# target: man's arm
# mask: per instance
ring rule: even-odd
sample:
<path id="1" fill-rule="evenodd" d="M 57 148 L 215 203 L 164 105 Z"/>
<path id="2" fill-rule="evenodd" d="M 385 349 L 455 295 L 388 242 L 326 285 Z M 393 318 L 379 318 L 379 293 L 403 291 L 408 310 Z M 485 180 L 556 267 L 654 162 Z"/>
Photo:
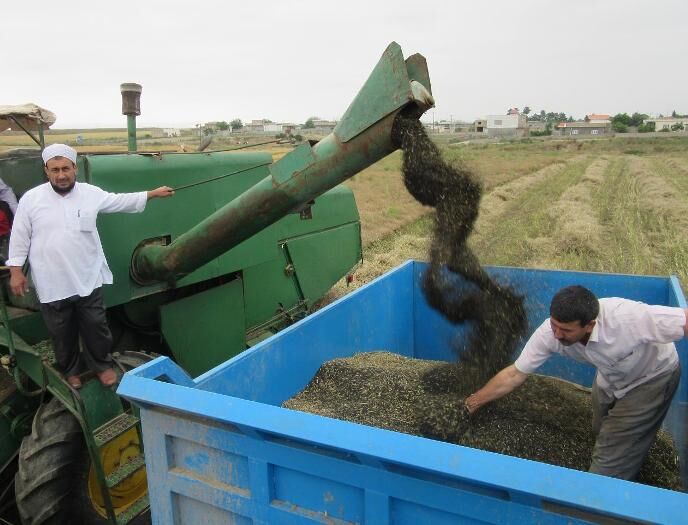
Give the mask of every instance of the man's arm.
<path id="1" fill-rule="evenodd" d="M 161 186 L 161 187 L 151 190 L 147 192 L 147 201 L 155 198 L 164 198 L 173 196 L 176 193 L 173 189 L 167 186 Z"/>
<path id="2" fill-rule="evenodd" d="M 145 209 L 147 201 L 151 199 L 169 197 L 174 195 L 174 190 L 167 186 L 162 186 L 153 190 L 131 193 L 110 193 L 96 187 L 91 187 L 91 191 L 96 192 L 100 199 L 100 203 L 97 210 L 101 213 L 115 213 L 119 212 L 132 213 L 140 213 Z"/>
<path id="3" fill-rule="evenodd" d="M 684 309 L 684 311 L 686 318 L 686 323 L 684 326 L 684 337 L 688 337 L 688 308 Z"/>
<path id="4" fill-rule="evenodd" d="M 480 389 L 476 392 L 466 398 L 465 405 L 471 415 L 482 406 L 504 396 L 522 385 L 528 376 L 528 374 L 521 372 L 512 364 L 499 372 Z"/>

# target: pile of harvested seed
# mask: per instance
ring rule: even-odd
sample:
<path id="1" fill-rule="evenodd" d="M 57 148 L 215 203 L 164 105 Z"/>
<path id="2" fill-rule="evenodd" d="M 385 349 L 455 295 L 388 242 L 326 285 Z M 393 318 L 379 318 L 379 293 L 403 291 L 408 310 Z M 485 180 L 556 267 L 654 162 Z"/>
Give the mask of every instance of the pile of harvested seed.
<path id="1" fill-rule="evenodd" d="M 282 405 L 287 408 L 426 437 L 583 471 L 589 468 L 594 440 L 591 428 L 592 411 L 589 391 L 571 383 L 544 376 L 531 375 L 521 387 L 507 396 L 488 405 L 469 418 L 463 408 L 463 399 L 471 391 L 465 378 L 475 373 L 464 365 L 408 358 L 388 352 L 370 352 L 326 362 L 303 391 Z M 660 432 L 639 475 L 638 482 L 679 491 L 681 486 L 677 453 L 668 434 Z"/>
<path id="2" fill-rule="evenodd" d="M 477 219 L 482 191 L 480 185 L 466 168 L 459 164 L 451 166 L 445 163 L 439 150 L 427 135 L 422 124 L 416 119 L 396 118 L 392 134 L 393 139 L 404 151 L 402 171 L 406 188 L 421 204 L 435 207 L 434 228 L 429 257 L 429 266 L 424 276 L 423 290 L 428 303 L 454 324 L 472 322 L 472 330 L 463 347 L 455 349 L 461 363 L 474 368 L 474 373 L 466 377 L 472 384 L 474 390 L 480 387 L 497 372 L 509 364 L 511 357 L 528 325 L 522 297 L 508 287 L 498 284 L 488 276 L 467 244 L 467 240 Z"/>

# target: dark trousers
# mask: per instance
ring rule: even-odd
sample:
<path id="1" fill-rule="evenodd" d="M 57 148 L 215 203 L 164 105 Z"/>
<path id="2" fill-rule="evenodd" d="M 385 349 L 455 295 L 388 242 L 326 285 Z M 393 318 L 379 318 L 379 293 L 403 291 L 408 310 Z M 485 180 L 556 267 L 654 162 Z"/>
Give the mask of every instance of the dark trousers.
<path id="1" fill-rule="evenodd" d="M 100 372 L 112 366 L 110 354 L 112 343 L 112 336 L 107 322 L 101 287 L 99 287 L 86 297 L 74 296 L 53 302 L 41 304 L 41 312 L 49 333 L 52 339 L 56 360 L 61 372 L 66 376 L 77 375 L 83 371 L 82 357 L 90 369 L 96 372 Z M 83 356 L 79 349 L 79 335 L 83 343 Z"/>
<path id="2" fill-rule="evenodd" d="M 632 389 L 621 400 L 610 397 L 594 384 L 592 391 L 593 419 L 593 430 L 596 436 L 596 441 L 593 451 L 590 472 L 628 480 L 635 479 L 666 415 L 680 380 L 680 365 L 676 368 Z"/>

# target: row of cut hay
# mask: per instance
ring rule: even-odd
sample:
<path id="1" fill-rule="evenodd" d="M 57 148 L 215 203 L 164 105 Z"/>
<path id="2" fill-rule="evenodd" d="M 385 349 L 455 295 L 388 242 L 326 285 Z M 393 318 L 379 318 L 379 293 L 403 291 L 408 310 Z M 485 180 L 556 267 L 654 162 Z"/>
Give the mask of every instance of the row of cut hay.
<path id="1" fill-rule="evenodd" d="M 593 196 L 604 183 L 604 175 L 609 163 L 607 159 L 601 158 L 593 162 L 585 171 L 579 182 L 563 192 L 558 200 L 548 207 L 547 213 L 551 221 L 551 227 L 546 236 L 536 240 L 533 246 L 535 252 L 540 254 L 532 259 L 532 266 L 538 267 L 586 270 L 592 269 L 604 248 L 605 239 L 608 235 L 599 222 L 593 203 Z"/>
<path id="2" fill-rule="evenodd" d="M 479 216 L 475 226 L 474 235 L 480 235 L 481 231 L 485 232 L 490 230 L 513 202 L 519 198 L 532 187 L 551 177 L 554 177 L 561 173 L 564 167 L 564 163 L 557 163 L 538 170 L 533 173 L 519 178 L 497 187 L 492 191 L 484 195 L 481 201 Z"/>
<path id="3" fill-rule="evenodd" d="M 638 274 L 653 273 L 652 253 L 647 235 L 649 228 L 641 204 L 642 190 L 637 177 L 631 168 L 632 163 L 638 161 L 639 157 L 631 156 L 617 156 L 608 169 L 605 183 L 594 196 L 594 201 L 601 223 L 609 230 L 609 242 L 599 260 L 599 271 Z"/>
<path id="4" fill-rule="evenodd" d="M 668 274 L 677 274 L 684 283 L 688 282 L 688 235 L 688 200 L 685 195 L 686 180 L 681 174 L 658 171 L 650 161 L 640 158 L 633 158 L 630 163 L 629 171 L 638 182 L 640 192 L 639 211 L 646 229 L 647 246 L 653 267 L 649 269 L 651 273 Z M 679 180 L 681 187 L 676 187 Z"/>
<path id="5" fill-rule="evenodd" d="M 493 214 L 488 211 L 495 202 L 496 194 L 486 200 L 481 208 L 485 213 L 478 219 L 476 230 L 468 241 L 475 253 L 483 264 L 497 265 L 532 266 L 534 261 L 540 261 L 542 252 L 551 251 L 551 219 L 547 211 L 548 203 L 557 201 L 566 190 L 580 180 L 591 161 L 584 157 L 578 157 L 559 169 L 546 169 L 518 186 L 519 193 L 513 195 L 510 201 L 504 201 L 504 208 Z"/>

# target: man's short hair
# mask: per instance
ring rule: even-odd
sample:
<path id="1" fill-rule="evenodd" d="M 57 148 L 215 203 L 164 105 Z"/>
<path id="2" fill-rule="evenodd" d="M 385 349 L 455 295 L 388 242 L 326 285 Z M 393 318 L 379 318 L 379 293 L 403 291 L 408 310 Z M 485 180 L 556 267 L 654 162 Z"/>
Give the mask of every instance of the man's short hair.
<path id="1" fill-rule="evenodd" d="M 591 291 L 584 287 L 579 285 L 574 285 L 560 289 L 553 297 L 550 308 L 550 316 L 559 322 L 566 323 L 577 321 L 583 326 L 587 325 L 599 315 L 599 303 L 597 298 Z"/>

